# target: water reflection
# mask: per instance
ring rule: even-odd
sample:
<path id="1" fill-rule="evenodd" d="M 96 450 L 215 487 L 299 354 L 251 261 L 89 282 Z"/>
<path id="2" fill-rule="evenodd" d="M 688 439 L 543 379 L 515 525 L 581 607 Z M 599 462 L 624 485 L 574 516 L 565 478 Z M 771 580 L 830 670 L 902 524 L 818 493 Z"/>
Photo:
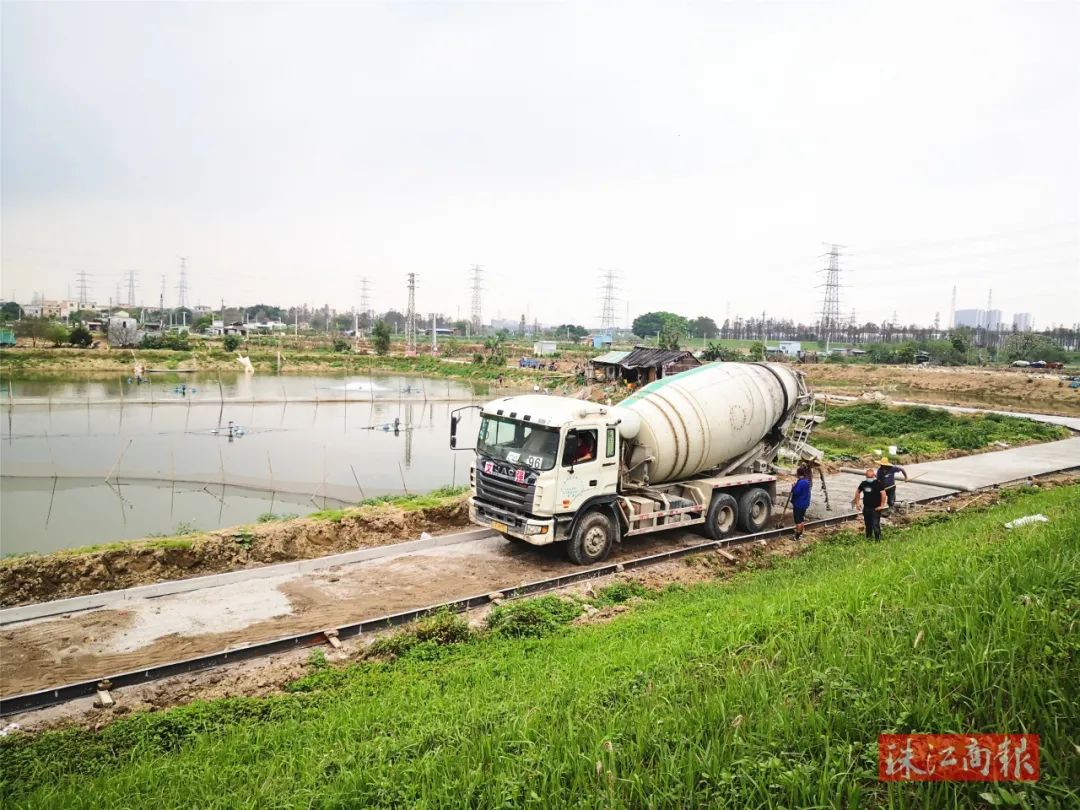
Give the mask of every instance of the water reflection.
<path id="1" fill-rule="evenodd" d="M 46 550 L 173 531 L 182 523 L 205 529 L 248 522 L 267 512 L 304 513 L 380 495 L 422 491 L 467 481 L 468 457 L 448 449 L 449 410 L 480 393 L 460 383 L 401 376 L 347 377 L 266 377 L 177 375 L 138 386 L 117 380 L 12 381 L 15 406 L 7 402 L 3 433 L 0 552 L 11 553 Z"/>

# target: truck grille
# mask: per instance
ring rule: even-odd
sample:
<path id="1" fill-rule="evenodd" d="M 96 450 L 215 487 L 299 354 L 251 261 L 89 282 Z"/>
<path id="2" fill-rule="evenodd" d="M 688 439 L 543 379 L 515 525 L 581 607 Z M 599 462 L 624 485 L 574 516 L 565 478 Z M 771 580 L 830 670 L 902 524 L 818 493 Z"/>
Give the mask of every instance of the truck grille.
<path id="1" fill-rule="evenodd" d="M 536 472 L 482 457 L 478 461 L 476 469 L 476 498 L 480 501 L 524 512 L 531 512 L 535 493 Z"/>

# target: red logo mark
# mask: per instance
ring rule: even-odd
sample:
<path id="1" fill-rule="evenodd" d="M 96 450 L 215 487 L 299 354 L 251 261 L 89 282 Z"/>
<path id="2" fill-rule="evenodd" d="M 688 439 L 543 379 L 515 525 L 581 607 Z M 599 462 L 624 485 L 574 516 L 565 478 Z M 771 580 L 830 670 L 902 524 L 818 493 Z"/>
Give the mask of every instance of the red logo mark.
<path id="1" fill-rule="evenodd" d="M 525 478 L 526 474 L 524 470 L 515 470 L 515 482 L 521 484 L 525 483 Z"/>
<path id="2" fill-rule="evenodd" d="M 493 462 L 487 461 L 484 465 L 484 473 L 492 473 L 494 468 Z"/>
<path id="3" fill-rule="evenodd" d="M 879 736 L 879 780 L 887 781 L 1037 781 L 1039 777 L 1039 734 L 884 734 Z"/>

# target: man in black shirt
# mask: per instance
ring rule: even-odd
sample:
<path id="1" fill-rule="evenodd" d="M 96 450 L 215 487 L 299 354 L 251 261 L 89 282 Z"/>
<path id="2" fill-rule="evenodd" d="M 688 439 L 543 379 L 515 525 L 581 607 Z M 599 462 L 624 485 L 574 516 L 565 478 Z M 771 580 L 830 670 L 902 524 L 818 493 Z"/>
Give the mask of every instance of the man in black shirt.
<path id="1" fill-rule="evenodd" d="M 858 486 L 853 503 L 856 509 L 861 507 L 866 537 L 881 540 L 881 529 L 880 524 L 881 512 L 887 508 L 887 498 L 885 489 L 881 481 L 877 479 L 874 469 L 866 469 L 865 478 Z"/>

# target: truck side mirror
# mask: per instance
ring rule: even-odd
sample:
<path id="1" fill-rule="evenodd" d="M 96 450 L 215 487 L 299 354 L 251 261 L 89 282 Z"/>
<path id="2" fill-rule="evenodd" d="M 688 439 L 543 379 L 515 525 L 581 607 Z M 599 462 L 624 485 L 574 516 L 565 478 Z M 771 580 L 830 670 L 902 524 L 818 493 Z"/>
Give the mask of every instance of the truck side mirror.
<path id="1" fill-rule="evenodd" d="M 462 448 L 458 447 L 457 434 L 458 427 L 462 417 L 460 414 L 464 411 L 475 409 L 480 411 L 480 406 L 474 405 L 469 405 L 453 410 L 450 415 L 450 449 L 475 450 L 476 446 Z"/>

